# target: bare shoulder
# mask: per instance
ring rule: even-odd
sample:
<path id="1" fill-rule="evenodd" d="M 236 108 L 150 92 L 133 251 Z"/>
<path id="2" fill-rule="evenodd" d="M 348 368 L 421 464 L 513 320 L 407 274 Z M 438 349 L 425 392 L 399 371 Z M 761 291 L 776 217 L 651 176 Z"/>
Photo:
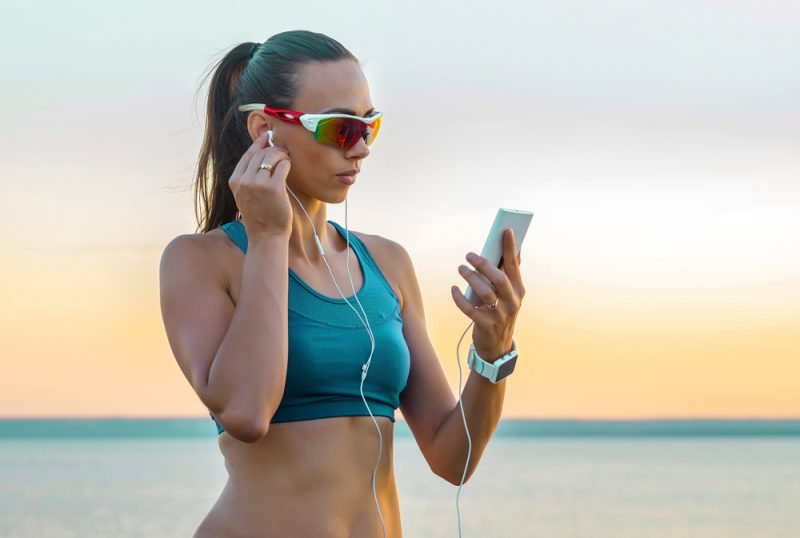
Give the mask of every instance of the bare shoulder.
<path id="1" fill-rule="evenodd" d="M 190 257 L 194 260 L 200 258 L 207 260 L 215 259 L 225 247 L 224 240 L 225 242 L 224 233 L 220 231 L 224 236 L 219 236 L 217 229 L 207 233 L 182 234 L 175 237 L 166 245 L 162 254 L 162 259 L 172 257 Z"/>
<path id="2" fill-rule="evenodd" d="M 404 247 L 396 241 L 378 235 L 355 231 L 351 230 L 365 245 L 394 290 L 400 302 L 401 312 L 404 304 L 403 292 L 406 288 L 406 280 L 411 269 L 410 258 Z"/>
<path id="3" fill-rule="evenodd" d="M 175 266 L 185 267 L 187 265 L 204 267 L 207 271 L 213 272 L 227 287 L 226 266 L 231 257 L 232 244 L 227 238 L 225 233 L 220 230 L 213 230 L 207 233 L 182 234 L 173 238 L 165 247 L 161 257 L 161 271 L 168 270 Z"/>

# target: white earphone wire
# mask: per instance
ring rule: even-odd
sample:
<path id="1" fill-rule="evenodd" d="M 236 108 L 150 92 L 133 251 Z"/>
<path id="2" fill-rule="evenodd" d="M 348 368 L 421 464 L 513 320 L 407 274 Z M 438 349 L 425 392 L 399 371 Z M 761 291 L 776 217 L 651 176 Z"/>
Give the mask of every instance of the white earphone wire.
<path id="1" fill-rule="evenodd" d="M 382 433 L 365 397 L 363 390 L 364 382 L 368 373 L 375 347 L 375 340 L 364 309 L 359 300 L 355 291 L 349 264 L 350 251 L 347 197 L 345 201 L 345 231 L 347 245 L 346 266 L 354 298 L 364 314 L 363 320 L 359 313 L 345 297 L 338 284 L 327 261 L 322 245 L 318 237 L 314 223 L 293 191 L 286 185 L 287 190 L 292 194 L 311 224 L 317 246 L 335 285 L 340 294 L 365 326 L 371 341 L 371 349 L 369 358 L 362 368 L 360 388 L 360 393 L 369 414 L 376 428 L 379 438 L 379 445 L 378 454 L 372 478 L 373 495 L 381 523 L 384 538 L 386 538 L 386 530 L 384 521 L 377 497 L 376 488 L 376 477 L 380 462 L 382 450 Z M 469 464 L 472 447 L 471 439 L 465 415 L 461 396 L 462 390 L 462 369 L 459 356 L 459 349 L 465 335 L 474 322 L 471 322 L 462 334 L 456 349 L 456 358 L 459 371 L 458 402 L 468 443 L 468 449 L 464 468 L 456 497 L 456 504 L 459 538 L 462 536 L 460 510 L 459 503 L 461 491 Z M 272 130 L 268 130 L 269 146 L 274 147 Z"/>
<path id="2" fill-rule="evenodd" d="M 364 384 L 372 358 L 375 347 L 375 339 L 367 319 L 367 315 L 356 294 L 349 265 L 350 246 L 347 216 L 347 199 L 345 199 L 345 232 L 347 244 L 346 265 L 354 297 L 364 315 L 363 320 L 359 313 L 345 297 L 336 280 L 325 256 L 324 250 L 316 232 L 314 223 L 293 191 L 286 185 L 287 190 L 292 194 L 311 224 L 317 246 L 336 287 L 342 297 L 356 314 L 366 329 L 371 341 L 371 348 L 370 355 L 366 363 L 362 365 L 362 370 L 360 386 L 360 393 L 369 414 L 378 432 L 379 442 L 378 454 L 372 476 L 372 485 L 374 498 L 382 528 L 384 538 L 386 538 L 386 531 L 385 524 L 377 497 L 376 486 L 376 477 L 379 466 L 382 449 L 382 434 L 379 426 L 368 404 L 363 391 Z M 272 143 L 271 130 L 268 137 Z"/>
<path id="3" fill-rule="evenodd" d="M 458 527 L 458 534 L 459 538 L 462 536 L 461 525 L 461 520 L 459 503 L 462 486 L 463 486 L 471 455 L 472 446 L 471 439 L 465 415 L 461 396 L 462 392 L 462 368 L 459 356 L 459 349 L 465 335 L 474 322 L 473 320 L 467 327 L 459 340 L 456 349 L 456 357 L 459 373 L 458 394 L 459 392 L 458 403 L 461 413 L 468 444 L 467 454 L 465 464 L 460 483 L 458 487 L 456 498 L 456 504 Z"/>

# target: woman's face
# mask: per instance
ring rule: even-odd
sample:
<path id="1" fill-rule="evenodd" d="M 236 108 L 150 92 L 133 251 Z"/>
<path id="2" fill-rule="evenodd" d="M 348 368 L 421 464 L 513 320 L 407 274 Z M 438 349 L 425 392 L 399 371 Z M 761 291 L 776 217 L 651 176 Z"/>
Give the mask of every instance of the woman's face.
<path id="1" fill-rule="evenodd" d="M 292 166 L 286 181 L 299 197 L 301 191 L 311 198 L 338 204 L 346 198 L 350 186 L 342 183 L 337 175 L 353 169 L 360 169 L 362 160 L 369 155 L 370 151 L 362 138 L 350 149 L 343 149 L 316 141 L 312 132 L 301 125 L 284 122 L 273 117 L 265 115 L 272 126 L 275 144 L 288 150 Z M 331 62 L 310 62 L 302 66 L 298 74 L 298 94 L 290 108 L 305 113 L 325 113 L 340 112 L 365 117 L 372 113 L 373 108 L 366 79 L 356 62 L 349 60 Z"/>

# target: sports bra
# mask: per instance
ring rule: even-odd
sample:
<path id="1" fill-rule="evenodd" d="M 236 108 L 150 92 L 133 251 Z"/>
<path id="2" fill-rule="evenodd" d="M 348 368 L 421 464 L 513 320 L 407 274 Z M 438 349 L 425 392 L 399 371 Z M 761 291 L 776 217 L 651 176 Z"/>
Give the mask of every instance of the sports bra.
<path id="1" fill-rule="evenodd" d="M 288 358 L 284 394 L 271 422 L 277 423 L 343 416 L 369 416 L 360 392 L 362 366 L 369 358 L 371 342 L 365 326 L 344 299 L 322 295 L 305 283 L 292 269 L 288 267 Z M 373 415 L 389 417 L 395 423 L 394 411 L 399 407 L 399 395 L 405 389 L 410 369 L 410 354 L 402 332 L 403 322 L 399 300 L 362 241 L 351 232 L 349 237 L 363 274 L 363 285 L 356 295 L 364 309 L 375 340 L 375 348 L 363 391 Z M 248 244 L 245 228 L 239 219 L 219 226 L 246 253 Z M 353 295 L 346 297 L 362 318 L 363 314 Z M 339 224 L 329 220 L 344 239 L 346 232 Z M 225 431 L 210 411 L 219 434 Z M 343 293 L 347 294 L 345 283 L 340 283 Z"/>

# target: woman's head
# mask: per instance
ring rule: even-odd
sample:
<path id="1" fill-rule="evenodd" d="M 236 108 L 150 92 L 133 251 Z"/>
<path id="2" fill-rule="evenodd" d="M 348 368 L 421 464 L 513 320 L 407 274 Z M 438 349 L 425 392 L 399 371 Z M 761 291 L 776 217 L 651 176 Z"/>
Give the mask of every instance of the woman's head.
<path id="1" fill-rule="evenodd" d="M 209 91 L 205 137 L 200 153 L 195 183 L 196 211 L 199 231 L 206 232 L 238 217 L 238 211 L 227 181 L 242 155 L 257 136 L 272 128 L 276 144 L 289 152 L 292 165 L 287 181 L 296 194 L 306 193 L 323 200 L 340 202 L 347 193 L 335 175 L 351 169 L 360 169 L 360 161 L 370 153 L 363 140 L 346 149 L 320 143 L 303 126 L 283 121 L 262 111 L 240 112 L 238 108 L 242 104 L 263 103 L 275 108 L 290 109 L 306 113 L 321 113 L 334 109 L 347 110 L 353 115 L 368 116 L 372 109 L 368 86 L 357 58 L 335 40 L 323 34 L 302 30 L 278 33 L 259 46 L 250 59 L 250 53 L 255 43 L 244 43 L 233 48 L 214 66 Z"/>

